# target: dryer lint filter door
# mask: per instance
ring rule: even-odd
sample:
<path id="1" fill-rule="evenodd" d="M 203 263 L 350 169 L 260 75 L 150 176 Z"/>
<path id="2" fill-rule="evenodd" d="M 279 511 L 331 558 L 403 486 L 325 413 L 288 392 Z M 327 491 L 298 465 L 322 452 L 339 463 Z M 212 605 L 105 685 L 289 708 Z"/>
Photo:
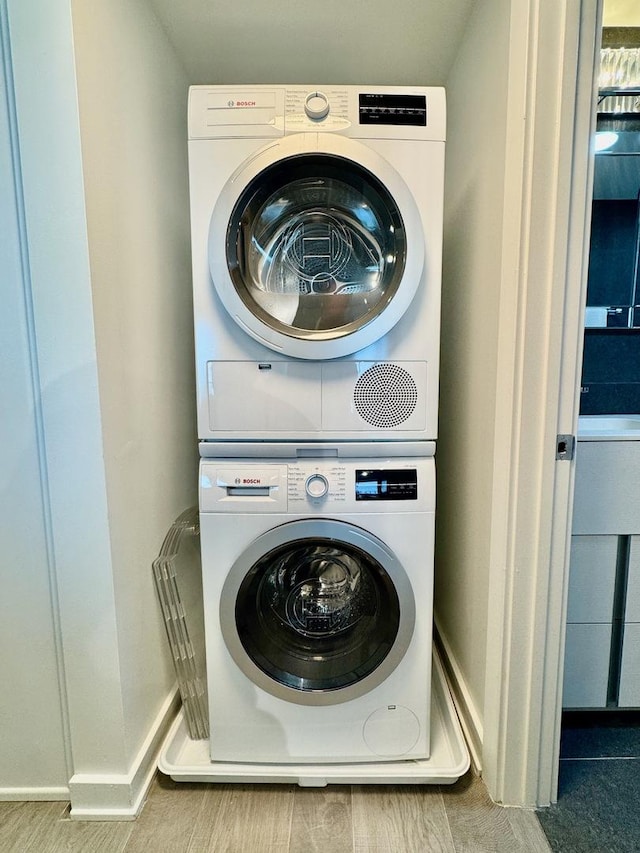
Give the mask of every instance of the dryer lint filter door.
<path id="1" fill-rule="evenodd" d="M 317 432 L 321 427 L 321 365 L 307 362 L 274 362 L 207 362 L 210 430 L 215 431 L 250 432 Z"/>

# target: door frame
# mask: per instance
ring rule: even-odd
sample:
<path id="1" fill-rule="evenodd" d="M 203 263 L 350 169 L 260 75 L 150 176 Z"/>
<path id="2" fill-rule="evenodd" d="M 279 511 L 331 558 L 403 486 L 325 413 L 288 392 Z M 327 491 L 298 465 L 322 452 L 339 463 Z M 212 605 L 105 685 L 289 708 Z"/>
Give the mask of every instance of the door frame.
<path id="1" fill-rule="evenodd" d="M 503 804 L 545 806 L 557 798 L 568 565 L 575 462 L 556 459 L 556 435 L 577 433 L 593 160 L 589 142 L 595 118 L 595 73 L 602 0 L 532 0 L 525 9 L 513 2 L 508 107 L 508 148 L 504 223 L 503 282 L 500 312 L 495 449 L 495 476 L 484 717 L 483 773 L 492 797 Z"/>

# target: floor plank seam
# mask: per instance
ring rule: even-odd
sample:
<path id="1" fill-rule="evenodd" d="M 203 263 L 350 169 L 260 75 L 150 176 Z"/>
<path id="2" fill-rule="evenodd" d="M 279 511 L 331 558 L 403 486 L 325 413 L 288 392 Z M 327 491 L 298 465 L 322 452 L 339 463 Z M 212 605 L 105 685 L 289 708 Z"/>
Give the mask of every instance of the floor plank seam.
<path id="1" fill-rule="evenodd" d="M 611 761 L 640 761 L 640 756 L 594 756 L 592 757 L 568 757 L 560 758 L 560 762 L 567 762 L 571 761 L 576 762 L 588 762 Z"/>
<path id="2" fill-rule="evenodd" d="M 197 828 L 200 824 L 202 814 L 205 809 L 207 800 L 206 793 L 206 788 L 205 790 L 194 821 L 191 830 L 187 844 L 185 848 L 186 853 L 192 853 L 193 848 L 194 836 Z"/>

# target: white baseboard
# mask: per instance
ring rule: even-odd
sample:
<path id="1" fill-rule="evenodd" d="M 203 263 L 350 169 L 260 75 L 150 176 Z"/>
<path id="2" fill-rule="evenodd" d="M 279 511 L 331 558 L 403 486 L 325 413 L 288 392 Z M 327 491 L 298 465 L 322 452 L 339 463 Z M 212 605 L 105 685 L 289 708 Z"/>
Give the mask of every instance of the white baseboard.
<path id="1" fill-rule="evenodd" d="M 435 616 L 436 640 L 441 650 L 441 659 L 443 663 L 458 715 L 475 768 L 480 774 L 482 767 L 483 725 L 481 716 L 472 697 L 461 669 L 453 652 L 451 646 L 436 617 Z"/>
<path id="2" fill-rule="evenodd" d="M 134 820 L 141 810 L 149 787 L 157 769 L 157 758 L 160 748 L 179 707 L 179 695 L 176 688 L 166 699 L 154 721 L 144 742 L 129 771 L 124 774 L 74 774 L 69 783 L 69 791 L 71 803 L 70 819 L 78 820 L 116 820 L 121 821 Z"/>
<path id="3" fill-rule="evenodd" d="M 21 802 L 40 801 L 64 801 L 69 800 L 70 794 L 68 787 L 61 786 L 59 787 L 0 787 L 0 801 L 17 801 Z"/>

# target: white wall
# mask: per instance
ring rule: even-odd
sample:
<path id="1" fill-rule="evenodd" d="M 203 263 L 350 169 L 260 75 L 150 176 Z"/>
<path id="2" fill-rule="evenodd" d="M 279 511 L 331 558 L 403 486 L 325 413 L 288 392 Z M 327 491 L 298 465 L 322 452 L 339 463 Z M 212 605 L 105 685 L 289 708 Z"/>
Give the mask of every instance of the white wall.
<path id="1" fill-rule="evenodd" d="M 441 85 L 447 73 L 473 0 L 441 0 L 425 3 L 420 0 L 395 0 L 392 7 L 384 0 L 279 0 L 269 3 L 259 0 L 190 0 L 178 3 L 173 0 L 148 0 L 160 16 L 178 53 L 182 57 L 192 83 L 399 84 Z"/>
<path id="2" fill-rule="evenodd" d="M 186 87 L 183 72 L 153 14 L 141 3 L 78 3 L 78 30 L 73 34 L 69 0 L 8 0 L 7 43 L 12 52 L 15 84 L 17 181 L 24 200 L 23 254 L 24 298 L 11 278 L 7 304 L 15 352 L 10 371 L 13 419 L 2 424 L 13 431 L 5 446 L 14 464 L 2 486 L 11 489 L 13 504 L 4 517 L 13 524 L 8 589 L 15 609 L 3 622 L 14 657 L 9 660 L 8 716 L 3 721 L 3 734 L 9 734 L 8 759 L 0 764 L 0 794 L 11 796 L 10 787 L 33 785 L 28 797 L 71 794 L 72 816 L 132 816 L 140 806 L 157 744 L 173 702 L 175 680 L 152 581 L 151 563 L 173 518 L 195 500 L 197 450 L 194 423 L 186 156 Z M 3 193 L 2 217 L 7 220 L 7 269 L 18 269 L 14 199 Z M 75 71 L 79 74 L 83 111 L 81 152 Z M 32 304 L 31 335 L 25 343 L 25 304 Z M 22 755 L 13 776 L 8 762 Z M 24 708 L 23 721 L 16 726 L 15 714 Z M 73 50 L 73 35 L 78 46 L 78 69 Z"/>
<path id="3" fill-rule="evenodd" d="M 12 75 L 7 40 L 0 47 L 0 101 L 0 277 L 2 308 L 0 315 L 2 414 L 0 421 L 0 539 L 2 546 L 0 561 L 0 648 L 0 683 L 4 686 L 0 699 L 0 798 L 29 798 L 35 796 L 65 796 L 68 781 L 54 614 L 51 597 L 53 578 L 48 523 L 48 492 L 43 467 L 42 429 L 37 365 L 30 343 L 34 331 L 28 267 L 24 268 L 24 221 L 21 214 L 22 191 L 12 126 Z M 0 27 L 6 35 L 4 3 L 0 3 Z"/>
<path id="4" fill-rule="evenodd" d="M 436 616 L 443 638 L 469 694 L 467 698 L 477 714 L 477 725 L 482 726 L 487 632 L 487 601 L 490 567 L 497 364 L 505 153 L 506 87 L 509 53 L 509 3 L 498 0 L 476 4 L 448 80 L 448 133 L 445 190 L 445 223 L 442 327 L 436 566 Z"/>
<path id="5" fill-rule="evenodd" d="M 604 0 L 603 25 L 607 27 L 640 27 L 640 9 L 637 0 Z"/>
<path id="6" fill-rule="evenodd" d="M 41 419 L 42 483 L 48 494 L 48 551 L 53 607 L 59 604 L 59 620 L 54 640 L 64 654 L 61 663 L 73 765 L 69 773 L 86 763 L 99 771 L 123 764 L 121 703 L 119 691 L 113 691 L 119 677 L 115 643 L 115 631 L 105 487 L 101 452 L 102 436 L 98 405 L 95 353 L 89 286 L 86 234 L 69 10 L 64 2 L 43 5 L 36 0 L 8 0 L 8 27 L 13 63 L 19 179 L 24 203 L 24 234 L 25 290 L 33 307 L 33 336 L 29 343 L 31 357 L 39 369 L 34 379 L 34 394 Z M 27 698 L 16 691 L 13 698 L 18 705 Z M 19 744 L 28 750 L 33 733 Z M 40 741 L 40 748 L 44 754 L 48 743 Z"/>
<path id="7" fill-rule="evenodd" d="M 186 148 L 186 77 L 153 13 L 144 4 L 115 0 L 83 0 L 72 4 L 91 276 L 107 492 L 120 673 L 127 756 L 132 759 L 175 680 L 152 583 L 151 563 L 173 518 L 196 501 L 197 445 L 195 433 L 190 253 Z"/>

